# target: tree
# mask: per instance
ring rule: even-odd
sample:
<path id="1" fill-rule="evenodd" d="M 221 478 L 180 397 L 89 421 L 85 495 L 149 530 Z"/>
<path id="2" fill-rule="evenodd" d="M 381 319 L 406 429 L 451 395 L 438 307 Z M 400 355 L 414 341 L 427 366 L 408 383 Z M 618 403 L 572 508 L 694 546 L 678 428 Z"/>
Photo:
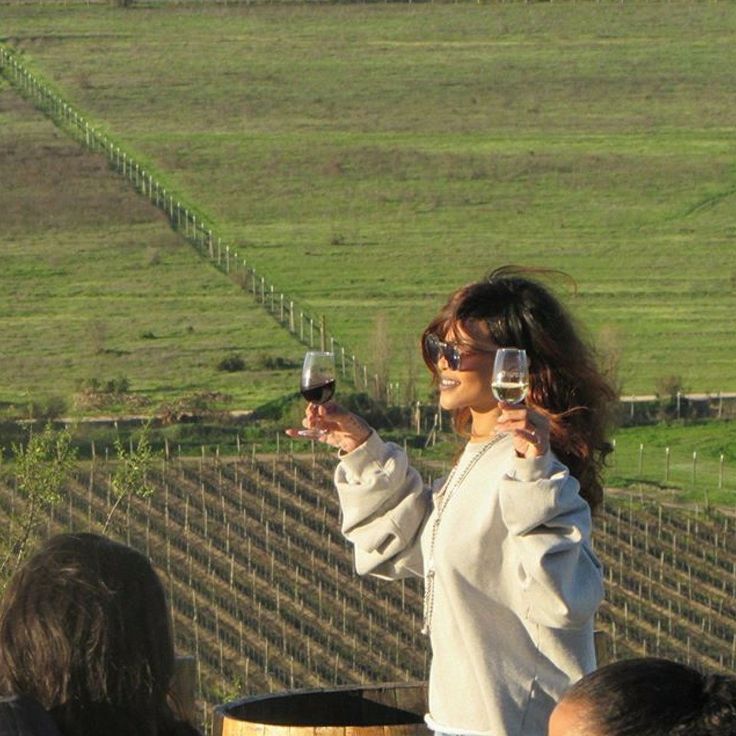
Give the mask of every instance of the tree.
<path id="1" fill-rule="evenodd" d="M 27 444 L 13 444 L 15 485 L 26 501 L 23 510 L 11 519 L 12 531 L 5 542 L 0 567 L 0 579 L 6 580 L 22 560 L 40 521 L 39 515 L 62 500 L 62 489 L 76 463 L 76 448 L 71 447 L 71 434 L 65 429 L 55 431 L 49 422 L 40 434 L 31 432 Z"/>
<path id="2" fill-rule="evenodd" d="M 106 533 L 116 510 L 123 500 L 135 496 L 146 498 L 152 495 L 154 491 L 153 487 L 148 484 L 147 474 L 151 467 L 155 458 L 150 443 L 150 421 L 143 426 L 136 448 L 126 450 L 119 436 L 115 440 L 114 444 L 117 456 L 117 465 L 111 479 L 111 486 L 115 499 L 106 519 L 102 534 Z"/>

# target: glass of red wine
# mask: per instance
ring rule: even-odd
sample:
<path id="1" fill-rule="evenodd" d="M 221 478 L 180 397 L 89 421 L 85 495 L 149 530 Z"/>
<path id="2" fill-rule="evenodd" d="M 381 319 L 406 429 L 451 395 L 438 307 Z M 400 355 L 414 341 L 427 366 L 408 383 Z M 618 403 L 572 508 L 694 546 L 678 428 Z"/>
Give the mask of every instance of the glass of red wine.
<path id="1" fill-rule="evenodd" d="M 309 403 L 322 404 L 331 399 L 335 391 L 335 359 L 333 353 L 321 351 L 309 351 L 305 354 L 300 383 L 300 391 L 302 395 Z M 325 434 L 325 430 L 317 428 L 298 429 L 299 436 L 305 437 L 318 438 Z"/>

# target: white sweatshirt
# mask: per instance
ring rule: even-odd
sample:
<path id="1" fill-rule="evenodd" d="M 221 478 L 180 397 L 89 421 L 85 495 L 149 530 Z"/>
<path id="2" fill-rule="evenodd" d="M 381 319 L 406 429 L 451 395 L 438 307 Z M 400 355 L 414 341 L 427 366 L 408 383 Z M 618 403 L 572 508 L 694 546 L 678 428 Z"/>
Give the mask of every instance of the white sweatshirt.
<path id="1" fill-rule="evenodd" d="M 509 435 L 490 445 L 468 444 L 444 493 L 432 495 L 399 446 L 383 442 L 374 432 L 362 446 L 342 457 L 334 476 L 343 512 L 343 532 L 354 545 L 357 573 L 394 579 L 412 575 L 432 577 L 430 636 L 433 655 L 429 680 L 429 727 L 439 732 L 496 736 L 546 736 L 548 718 L 555 703 L 570 685 L 595 667 L 592 620 L 603 595 L 602 570 L 590 547 L 591 519 L 589 507 L 579 494 L 579 484 L 551 453 L 532 460 L 517 457 Z M 441 508 L 441 522 L 436 526 L 437 506 Z"/>

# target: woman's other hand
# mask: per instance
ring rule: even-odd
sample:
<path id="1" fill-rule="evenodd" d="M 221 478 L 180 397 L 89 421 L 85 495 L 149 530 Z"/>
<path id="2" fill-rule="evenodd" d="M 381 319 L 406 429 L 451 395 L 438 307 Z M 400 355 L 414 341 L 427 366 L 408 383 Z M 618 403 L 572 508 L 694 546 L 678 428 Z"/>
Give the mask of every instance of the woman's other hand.
<path id="1" fill-rule="evenodd" d="M 337 448 L 344 452 L 351 452 L 364 443 L 370 435 L 372 430 L 365 420 L 353 413 L 346 410 L 337 403 L 330 401 L 323 404 L 308 404 L 302 424 L 306 428 L 317 428 L 325 431 L 319 440 Z M 294 429 L 287 429 L 286 434 L 292 437 L 299 437 L 298 430 Z"/>
<path id="2" fill-rule="evenodd" d="M 549 421 L 545 415 L 524 404 L 511 404 L 504 402 L 499 402 L 498 407 L 500 411 L 495 427 L 497 432 L 505 432 L 511 434 L 515 450 L 518 456 L 528 458 L 534 458 L 544 455 L 549 448 Z"/>

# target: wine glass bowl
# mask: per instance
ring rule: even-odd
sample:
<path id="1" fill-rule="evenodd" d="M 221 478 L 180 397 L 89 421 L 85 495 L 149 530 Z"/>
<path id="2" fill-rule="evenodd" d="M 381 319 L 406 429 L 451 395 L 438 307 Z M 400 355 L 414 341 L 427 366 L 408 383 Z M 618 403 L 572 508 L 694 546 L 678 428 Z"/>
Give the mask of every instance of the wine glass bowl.
<path id="1" fill-rule="evenodd" d="M 300 391 L 303 397 L 311 403 L 320 404 L 324 403 L 334 396 L 335 388 L 335 362 L 333 353 L 320 351 L 308 351 L 305 356 L 301 374 Z"/>
<path id="2" fill-rule="evenodd" d="M 336 386 L 335 358 L 333 353 L 322 351 L 309 351 L 305 354 L 300 381 L 300 392 L 307 401 L 314 404 L 323 404 L 330 400 L 334 394 Z M 313 438 L 319 438 L 325 434 L 324 430 L 317 428 L 298 429 L 298 436 Z"/>
<path id="3" fill-rule="evenodd" d="M 512 404 L 520 404 L 525 400 L 529 387 L 529 375 L 527 355 L 525 350 L 516 348 L 499 348 L 496 353 L 494 364 L 492 382 L 492 391 L 497 400 Z"/>

